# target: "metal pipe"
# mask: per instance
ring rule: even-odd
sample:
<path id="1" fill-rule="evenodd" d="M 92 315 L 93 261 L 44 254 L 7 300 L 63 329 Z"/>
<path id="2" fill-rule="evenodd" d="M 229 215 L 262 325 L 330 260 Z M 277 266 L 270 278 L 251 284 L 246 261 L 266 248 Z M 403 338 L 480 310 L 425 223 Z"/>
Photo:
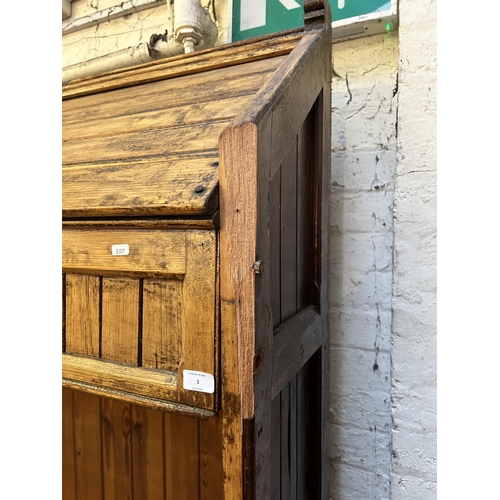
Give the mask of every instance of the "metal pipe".
<path id="1" fill-rule="evenodd" d="M 147 62 L 207 48 L 214 46 L 217 39 L 218 31 L 208 12 L 202 7 L 199 0 L 185 0 L 179 4 L 174 4 L 174 14 L 176 21 L 176 33 L 172 35 L 153 35 L 149 43 L 142 43 L 135 47 L 131 47 L 99 57 L 65 67 L 62 71 L 62 79 L 63 83 L 79 78 L 100 74 L 105 72 L 128 67 Z M 177 23 L 177 14 L 178 10 L 180 14 Z"/>

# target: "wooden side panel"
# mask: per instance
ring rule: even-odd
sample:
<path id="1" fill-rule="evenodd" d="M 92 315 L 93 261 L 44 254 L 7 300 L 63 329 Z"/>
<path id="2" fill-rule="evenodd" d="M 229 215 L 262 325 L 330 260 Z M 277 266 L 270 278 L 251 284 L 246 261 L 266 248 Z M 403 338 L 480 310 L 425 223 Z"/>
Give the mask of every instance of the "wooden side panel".
<path id="1" fill-rule="evenodd" d="M 297 140 L 295 137 L 281 166 L 281 243 L 280 247 L 281 253 L 281 323 L 292 317 L 296 313 L 297 277 L 297 246 L 304 242 L 297 242 Z"/>
<path id="2" fill-rule="evenodd" d="M 317 352 L 301 369 L 272 401 L 271 408 L 271 500 L 306 500 L 320 498 L 321 484 L 321 441 L 322 437 L 320 410 L 321 404 L 321 388 L 317 383 L 320 367 L 317 363 L 321 360 Z"/>
<path id="3" fill-rule="evenodd" d="M 271 402 L 270 435 L 271 439 L 270 448 L 271 457 L 270 458 L 270 465 L 271 469 L 270 473 L 271 477 L 271 500 L 281 500 L 281 447 L 282 437 L 281 432 L 282 428 L 281 423 L 281 399 L 279 395 Z"/>
<path id="4" fill-rule="evenodd" d="M 281 323 L 281 168 L 277 170 L 271 181 L 270 188 L 269 213 L 269 228 L 270 250 L 270 297 L 273 322 L 273 326 L 276 327 Z"/>
<path id="5" fill-rule="evenodd" d="M 309 305 L 319 305 L 318 289 L 315 283 L 315 266 L 319 258 L 317 226 L 317 214 L 318 195 L 315 191 L 315 182 L 318 178 L 317 165 L 315 158 L 315 107 L 313 107 L 289 148 L 281 164 L 275 171 L 270 184 L 269 215 L 271 308 L 273 316 L 273 324 L 275 328 Z"/>
<path id="6" fill-rule="evenodd" d="M 307 430 L 309 426 L 307 416 L 307 400 L 306 396 L 307 392 L 306 379 L 306 369 L 304 366 L 297 374 L 297 416 L 296 414 L 297 425 L 297 500 L 307 500 L 307 477 L 305 460 L 307 456 Z"/>
<path id="7" fill-rule="evenodd" d="M 297 245 L 297 310 L 301 310 L 311 304 L 319 305 L 318 292 L 314 282 L 315 227 L 313 223 L 315 215 L 315 175 L 315 144 L 316 140 L 315 131 L 315 110 L 314 107 L 307 117 L 298 134 L 297 171 L 297 241 L 301 243 Z"/>
<path id="8" fill-rule="evenodd" d="M 290 471 L 291 473 L 290 438 L 290 389 L 289 385 L 280 392 L 280 406 L 281 416 L 280 420 L 281 430 L 281 445 L 280 449 L 281 463 L 281 499 L 290 499 L 291 482 Z"/>

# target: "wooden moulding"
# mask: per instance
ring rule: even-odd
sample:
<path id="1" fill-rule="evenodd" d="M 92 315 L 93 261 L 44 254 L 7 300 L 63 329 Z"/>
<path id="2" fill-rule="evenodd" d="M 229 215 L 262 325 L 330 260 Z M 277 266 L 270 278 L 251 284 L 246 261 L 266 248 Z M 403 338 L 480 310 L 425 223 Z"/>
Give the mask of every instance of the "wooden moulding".
<path id="1" fill-rule="evenodd" d="M 67 219 L 62 222 L 63 229 L 91 229 L 95 230 L 104 229 L 141 229 L 164 230 L 178 230 L 201 229 L 205 230 L 218 229 L 220 224 L 219 215 L 219 210 L 210 218 L 198 218 L 194 217 L 189 219 L 185 218 L 157 218 L 129 219 Z"/>
<path id="2" fill-rule="evenodd" d="M 75 356 L 68 354 L 62 354 L 62 362 L 63 378 L 74 380 L 108 389 L 122 390 L 124 392 L 160 399 L 176 399 L 178 379 L 177 374 L 162 371 L 149 368 L 130 366 L 112 361 Z"/>
<path id="3" fill-rule="evenodd" d="M 63 231 L 63 247 L 62 256 L 64 272 L 71 272 L 102 275 L 124 275 L 147 276 L 182 275 L 186 273 L 186 231 L 171 231 L 167 232 L 153 231 L 118 230 L 96 231 L 89 229 L 67 229 Z M 128 244 L 130 254 L 117 257 L 112 255 L 111 248 L 113 244 Z"/>
<path id="4" fill-rule="evenodd" d="M 194 417 L 203 420 L 208 420 L 216 414 L 214 411 L 204 409 L 175 402 L 132 393 L 116 389 L 103 387 L 98 385 L 69 379 L 62 377 L 62 387 L 95 395 L 142 406 L 151 409 L 190 417 Z"/>
<path id="5" fill-rule="evenodd" d="M 270 35 L 258 38 L 251 43 L 244 41 L 221 46 L 190 54 L 185 54 L 128 68 L 108 72 L 102 75 L 83 78 L 69 82 L 63 86 L 62 93 L 63 99 L 67 99 L 114 89 L 182 76 L 240 64 L 289 54 L 294 48 L 302 36 L 303 28 L 297 28 L 284 33 Z"/>

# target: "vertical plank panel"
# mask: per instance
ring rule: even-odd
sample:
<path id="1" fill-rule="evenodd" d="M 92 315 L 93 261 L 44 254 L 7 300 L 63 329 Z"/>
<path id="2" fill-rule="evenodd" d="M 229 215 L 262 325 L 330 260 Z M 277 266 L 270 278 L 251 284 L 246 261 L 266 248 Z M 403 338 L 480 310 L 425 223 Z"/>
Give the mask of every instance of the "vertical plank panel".
<path id="1" fill-rule="evenodd" d="M 133 364 L 137 364 L 138 360 L 139 325 L 139 280 L 126 278 L 103 278 L 102 289 L 102 358 Z"/>
<path id="2" fill-rule="evenodd" d="M 132 457 L 131 422 L 131 408 L 129 404 L 106 398 L 102 398 L 102 423 L 104 496 L 105 500 L 132 500 Z"/>
<path id="3" fill-rule="evenodd" d="M 298 135 L 297 193 L 297 311 L 313 303 L 314 271 L 314 184 L 315 156 L 315 141 L 313 124 L 314 106 L 303 124 Z"/>
<path id="4" fill-rule="evenodd" d="M 282 172 L 281 179 L 281 322 L 285 321 L 295 314 L 296 310 L 297 266 L 297 231 L 296 210 L 297 188 L 297 138 L 295 138 L 281 166 Z"/>
<path id="5" fill-rule="evenodd" d="M 270 448 L 271 454 L 271 469 L 270 473 L 271 477 L 271 500 L 281 500 L 281 438 L 281 399 L 279 395 L 271 402 L 271 444 Z"/>
<path id="6" fill-rule="evenodd" d="M 289 447 L 289 475 L 290 479 L 289 494 L 289 500 L 297 500 L 297 378 L 295 375 L 291 380 L 289 386 L 290 395 L 289 402 Z"/>
<path id="7" fill-rule="evenodd" d="M 93 276 L 74 274 L 66 274 L 66 352 L 97 357 L 99 356 L 99 331 L 100 327 L 99 322 L 99 277 Z"/>
<path id="8" fill-rule="evenodd" d="M 307 498 L 306 475 L 307 454 L 306 449 L 307 416 L 306 411 L 306 403 L 305 366 L 297 373 L 297 500 L 304 500 Z"/>
<path id="9" fill-rule="evenodd" d="M 73 390 L 63 388 L 62 393 L 62 498 L 65 500 L 72 500 L 76 499 L 75 469 L 74 426 L 73 411 Z"/>
<path id="10" fill-rule="evenodd" d="M 290 498 L 290 419 L 290 388 L 288 383 L 283 389 L 280 394 L 281 416 L 281 498 L 289 500 Z"/>
<path id="11" fill-rule="evenodd" d="M 167 500 L 196 500 L 200 498 L 199 491 L 200 480 L 199 475 L 199 437 L 198 420 L 173 414 L 164 414 L 165 426 L 165 467 Z"/>
<path id="12" fill-rule="evenodd" d="M 219 500 L 223 498 L 223 482 L 222 459 L 222 415 L 218 414 L 207 421 L 199 421 L 200 443 L 200 500 Z"/>
<path id="13" fill-rule="evenodd" d="M 281 323 L 281 209 L 281 168 L 279 168 L 272 179 L 270 187 L 269 204 L 269 228 L 270 250 L 270 298 L 274 329 Z"/>
<path id="14" fill-rule="evenodd" d="M 100 398 L 94 395 L 76 391 L 73 394 L 74 415 L 75 451 L 76 495 L 77 500 L 99 500 L 103 498 L 103 487 L 101 453 L 100 405 Z"/>
<path id="15" fill-rule="evenodd" d="M 145 279 L 143 284 L 142 345 L 142 366 L 177 372 L 181 353 L 182 331 L 182 290 L 183 282 L 179 280 L 155 280 Z"/>
<path id="16" fill-rule="evenodd" d="M 144 408 L 136 405 L 132 405 L 132 454 L 133 500 L 165 500 L 164 465 L 164 449 L 163 416 L 161 412 Z"/>

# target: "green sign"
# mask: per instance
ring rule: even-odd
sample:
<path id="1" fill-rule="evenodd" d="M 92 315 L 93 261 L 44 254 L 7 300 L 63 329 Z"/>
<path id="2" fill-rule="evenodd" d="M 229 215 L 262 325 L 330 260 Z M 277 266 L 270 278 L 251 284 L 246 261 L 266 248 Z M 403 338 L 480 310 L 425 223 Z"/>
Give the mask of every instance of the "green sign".
<path id="1" fill-rule="evenodd" d="M 232 41 L 236 41 L 280 31 L 304 25 L 303 14 L 303 6 L 304 0 L 233 0 L 232 31 Z M 378 12 L 389 11 L 391 7 L 391 1 L 383 0 L 329 0 L 332 12 L 332 22 L 336 22 L 346 20 L 346 26 L 351 21 L 361 16 Z"/>

